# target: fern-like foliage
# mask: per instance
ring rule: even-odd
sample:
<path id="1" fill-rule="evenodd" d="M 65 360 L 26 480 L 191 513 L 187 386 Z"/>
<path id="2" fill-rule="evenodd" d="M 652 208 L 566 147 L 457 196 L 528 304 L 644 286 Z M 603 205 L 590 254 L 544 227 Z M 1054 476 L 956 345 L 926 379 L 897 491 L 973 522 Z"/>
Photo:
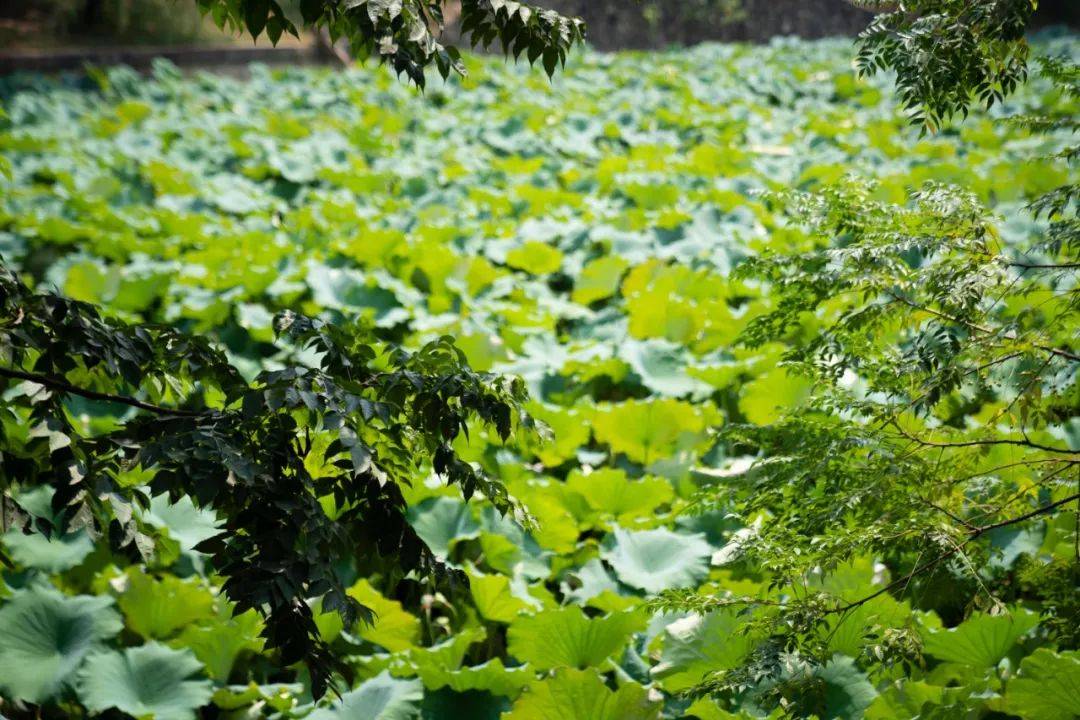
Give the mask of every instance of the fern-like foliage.
<path id="1" fill-rule="evenodd" d="M 896 86 L 899 99 L 911 113 L 911 123 L 932 131 L 957 115 L 965 116 L 974 102 L 990 107 L 1010 93 L 1027 78 L 1029 48 L 1023 36 L 1037 4 L 1035 0 L 900 0 L 894 3 L 864 3 L 874 10 L 882 10 L 859 36 L 857 62 L 860 74 L 869 75 L 888 70 L 896 72 Z"/>
<path id="2" fill-rule="evenodd" d="M 796 685 L 815 675 L 795 669 L 829 662 L 829 639 L 838 627 L 875 601 L 908 602 L 955 617 L 973 609 L 992 611 L 1007 602 L 1037 599 L 1060 646 L 1076 647 L 1075 585 L 1080 579 L 1080 543 L 1074 521 L 1080 502 L 1080 303 L 1076 186 L 1070 184 L 1033 200 L 1029 212 L 1042 218 L 1044 235 L 1030 247 L 1010 247 L 998 232 L 998 219 L 967 190 L 929 183 L 899 205 L 879 199 L 874 184 L 854 177 L 814 193 L 784 192 L 769 196 L 803 232 L 790 252 L 753 258 L 736 270 L 744 280 L 767 283 L 773 308 L 750 323 L 741 341 L 750 347 L 783 345 L 786 370 L 813 380 L 812 398 L 769 426 L 735 425 L 722 431 L 732 451 L 757 453 L 758 460 L 745 475 L 724 479 L 701 493 L 700 507 L 719 507 L 741 518 L 746 527 L 724 554 L 739 566 L 772 579 L 771 590 L 759 597 L 681 592 L 664 595 L 654 605 L 663 610 L 743 612 L 758 648 L 742 666 L 711 677 L 697 692 L 734 696 L 767 680 L 777 705 L 805 695 Z M 1011 571 L 995 561 L 1011 532 L 1040 532 L 1050 527 L 1077 552 L 1036 554 Z M 866 650 L 877 664 L 919 662 L 919 635 L 894 627 L 866 636 Z M 854 595 L 822 580 L 858 557 L 881 562 L 878 586 Z M 1048 135 L 1055 156 L 1067 163 L 1076 158 L 1070 117 L 1017 119 Z M 1060 59 L 1041 63 L 1062 92 L 1076 96 L 1077 67 Z M 942 578 L 971 592 L 967 597 L 943 597 L 934 586 Z"/>

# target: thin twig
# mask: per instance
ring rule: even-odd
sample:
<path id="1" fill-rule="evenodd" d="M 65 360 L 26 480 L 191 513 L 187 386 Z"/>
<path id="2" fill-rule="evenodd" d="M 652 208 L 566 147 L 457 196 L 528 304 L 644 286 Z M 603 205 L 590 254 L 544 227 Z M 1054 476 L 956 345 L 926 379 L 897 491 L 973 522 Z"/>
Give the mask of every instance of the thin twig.
<path id="1" fill-rule="evenodd" d="M 904 430 L 895 420 L 892 425 L 905 437 L 910 440 L 926 447 L 949 448 L 977 447 L 995 445 L 1009 445 L 1033 448 L 1042 451 L 1070 455 L 1078 455 L 1076 451 L 1044 445 L 1027 440 L 1005 438 L 949 442 L 931 441 L 913 435 Z"/>
<path id="2" fill-rule="evenodd" d="M 99 392 L 78 387 L 64 380 L 39 374 L 26 372 L 9 368 L 0 367 L 0 376 L 32 382 L 65 394 L 81 396 L 88 399 L 123 404 L 157 414 L 165 416 L 198 417 L 204 415 L 208 411 L 192 411 L 173 408 L 168 408 L 144 402 L 130 397 Z"/>
<path id="3" fill-rule="evenodd" d="M 1022 515 L 996 523 L 978 527 L 968 533 L 968 537 L 962 542 L 954 545 L 952 549 L 921 565 L 918 565 L 905 575 L 875 592 L 856 601 L 828 610 L 827 614 L 843 612 L 864 604 L 902 585 L 906 585 L 914 577 L 928 570 L 933 568 L 962 550 L 966 545 L 990 531 L 1020 523 L 1046 513 L 1075 500 L 1080 500 L 1080 492 L 1038 508 Z"/>
<path id="4" fill-rule="evenodd" d="M 890 291 L 888 294 L 896 300 L 916 310 L 930 314 L 958 325 L 962 325 L 971 329 L 987 335 L 996 335 L 995 331 L 986 327 L 948 314 L 932 308 L 920 305 Z M 1040 344 L 1032 343 L 1033 347 L 1070 360 L 1074 362 L 1080 362 L 1080 356 L 1068 350 Z M 1018 342 L 1021 340 L 1013 335 L 1005 334 L 1002 336 L 1013 342 Z"/>
<path id="5" fill-rule="evenodd" d="M 947 509 L 932 502 L 924 498 L 919 498 L 928 506 L 944 514 L 954 521 L 962 525 L 970 530 L 978 530 L 977 526 L 951 512 Z"/>
<path id="6" fill-rule="evenodd" d="M 1080 268 L 1080 263 L 1063 263 L 1059 264 L 1049 263 L 1036 263 L 1014 262 L 1010 262 L 1008 266 L 1029 269 L 1042 269 L 1055 270 L 1076 269 Z"/>

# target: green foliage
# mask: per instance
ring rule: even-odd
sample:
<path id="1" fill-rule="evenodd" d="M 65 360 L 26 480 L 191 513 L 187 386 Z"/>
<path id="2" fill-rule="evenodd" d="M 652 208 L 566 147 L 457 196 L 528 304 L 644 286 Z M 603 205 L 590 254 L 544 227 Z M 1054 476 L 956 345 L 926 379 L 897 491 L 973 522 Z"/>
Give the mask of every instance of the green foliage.
<path id="1" fill-rule="evenodd" d="M 1008 683 L 1006 698 L 1009 709 L 1033 720 L 1063 720 L 1080 714 L 1080 659 L 1075 652 L 1059 654 L 1042 647 L 1023 660 L 1018 675 Z"/>
<path id="2" fill-rule="evenodd" d="M 741 622 L 734 611 L 717 611 L 704 616 L 693 614 L 671 623 L 664 630 L 661 662 L 652 669 L 652 674 L 660 680 L 665 689 L 675 692 L 696 686 L 709 674 L 734 668 L 739 665 L 756 645 L 756 640 L 741 633 Z"/>
<path id="3" fill-rule="evenodd" d="M 605 686 L 602 680 L 594 670 L 582 670 L 564 669 L 555 673 L 550 679 L 534 683 L 505 717 L 509 720 L 559 720 L 565 718 L 593 718 L 597 720 L 654 720 L 659 717 L 660 708 L 649 700 L 644 689 L 632 683 L 626 684 L 613 691 Z"/>
<path id="4" fill-rule="evenodd" d="M 613 613 L 605 617 L 587 618 L 580 608 L 572 606 L 516 619 L 508 630 L 508 650 L 518 659 L 543 670 L 561 667 L 584 668 L 602 665 L 605 660 L 620 651 L 626 644 L 635 630 L 641 630 L 643 617 L 635 613 Z"/>
<path id="5" fill-rule="evenodd" d="M 1018 611 L 1007 615 L 993 616 L 980 615 L 971 617 L 957 627 L 944 630 L 931 631 L 925 639 L 924 650 L 927 654 L 943 661 L 957 663 L 980 669 L 993 667 L 1006 657 L 1018 639 L 1038 623 L 1038 618 L 1034 613 Z"/>
<path id="6" fill-rule="evenodd" d="M 737 276 L 768 283 L 771 308 L 751 320 L 741 338 L 750 349 L 782 347 L 785 372 L 806 378 L 815 389 L 803 403 L 782 403 L 776 417 L 750 417 L 759 424 L 725 428 L 728 441 L 759 450 L 759 461 L 735 481 L 701 494 L 702 502 L 733 509 L 748 523 L 759 517 L 732 555 L 753 569 L 766 569 L 785 596 L 781 601 L 735 597 L 731 603 L 757 609 L 750 627 L 769 634 L 785 653 L 757 656 L 745 668 L 720 672 L 701 687 L 730 694 L 745 687 L 748 671 L 775 677 L 775 696 L 789 698 L 791 657 L 812 657 L 821 664 L 853 620 L 873 642 L 864 649 L 886 664 L 935 659 L 942 679 L 957 674 L 972 683 L 1015 654 L 1017 641 L 1039 623 L 1036 614 L 1019 609 L 1003 614 L 1008 601 L 1041 601 L 1051 618 L 1070 609 L 1050 583 L 1016 594 L 1008 582 L 1021 557 L 1029 575 L 1066 563 L 1076 572 L 1075 526 L 1072 546 L 1043 547 L 1044 524 L 1073 523 L 1076 488 L 1076 319 L 1075 203 L 1054 204 L 1063 189 L 1044 186 L 1027 209 L 1048 214 L 1047 232 L 1069 239 L 1060 243 L 1010 244 L 1003 238 L 997 219 L 972 191 L 930 182 L 900 203 L 882 201 L 873 182 L 851 176 L 816 192 L 777 192 L 770 199 L 807 231 L 787 253 L 763 254 L 738 267 Z M 915 603 L 947 615 L 985 608 L 954 628 L 926 627 L 917 638 L 892 608 L 886 616 L 866 617 L 868 605 L 888 595 L 910 595 Z M 823 572 L 842 578 L 843 564 L 867 555 L 887 559 L 892 575 L 875 586 L 849 587 L 829 581 L 807 588 L 807 579 Z M 1077 97 L 1076 74 L 1065 61 L 1048 61 L 1048 74 L 1071 104 Z M 953 607 L 941 590 L 965 575 L 975 591 L 962 607 Z M 663 608 L 723 608 L 725 597 L 702 600 L 672 594 Z M 1052 131 L 1057 121 L 1026 119 L 1022 124 Z M 970 699 L 942 696 L 940 701 L 966 707 Z M 1066 160 L 1075 155 L 1068 146 L 1054 156 Z M 1051 641 L 1072 642 L 1068 630 Z"/>
<path id="7" fill-rule="evenodd" d="M 124 586 L 117 602 L 125 617 L 127 627 L 146 639 L 166 639 L 179 630 L 211 614 L 214 600 L 209 592 L 196 581 L 185 581 L 168 575 L 157 581 L 138 571 L 133 571 L 119 580 Z"/>
<path id="8" fill-rule="evenodd" d="M 193 712 L 208 701 L 213 691 L 211 683 L 205 680 L 189 680 L 190 676 L 200 671 L 202 667 L 189 650 L 177 651 L 152 642 L 145 645 L 129 648 L 121 652 L 106 652 L 89 657 L 78 677 L 78 694 L 84 705 L 92 712 L 98 713 L 114 708 L 134 717 L 150 716 L 162 720 L 184 720 L 191 717 Z"/>
<path id="9" fill-rule="evenodd" d="M 343 695 L 340 700 L 327 708 L 317 710 L 309 716 L 315 720 L 333 720 L 338 718 L 367 717 L 377 720 L 413 720 L 419 717 L 420 703 L 423 697 L 422 687 L 417 680 L 401 680 L 390 677 L 386 672 L 362 683 L 357 689 Z"/>
<path id="10" fill-rule="evenodd" d="M 948 272 L 968 227 L 986 227 L 991 248 L 1013 262 L 1062 262 L 1049 230 L 1070 215 L 1033 218 L 1022 205 L 1075 177 L 1060 159 L 1027 159 L 1068 148 L 1075 102 L 1036 76 L 1006 109 L 1055 119 L 1045 135 L 1038 119 L 1004 124 L 978 111 L 954 131 L 918 139 L 894 106 L 885 80 L 858 80 L 845 42 L 782 42 L 770 47 L 709 46 L 651 56 L 574 55 L 556 83 L 493 59 L 472 61 L 463 92 L 416 92 L 379 73 L 252 69 L 251 80 L 181 75 L 163 64 L 149 79 L 110 69 L 90 88 L 33 78 L 5 81 L 0 151 L 13 171 L 0 181 L 0 251 L 28 285 L 100 305 L 102 318 L 196 337 L 237 371 L 238 401 L 184 368 L 178 383 L 141 382 L 79 362 L 62 376 L 74 386 L 179 411 L 242 414 L 246 392 L 295 367 L 321 378 L 326 355 L 275 331 L 275 316 L 311 317 L 342 351 L 376 350 L 364 373 L 393 373 L 393 346 L 414 356 L 449 334 L 476 370 L 521 378 L 535 396 L 527 407 L 554 429 L 555 441 L 509 437 L 475 416 L 445 445 L 529 510 L 535 526 L 499 514 L 500 492 L 479 486 L 469 502 L 433 470 L 426 412 L 407 404 L 433 389 L 397 388 L 401 436 L 360 410 L 351 416 L 375 466 L 391 451 L 385 491 L 401 494 L 390 507 L 444 567 L 446 583 L 401 573 L 399 558 L 347 537 L 333 564 L 316 548 L 345 595 L 374 613 L 348 630 L 326 595 L 300 588 L 320 643 L 356 676 L 339 684 L 349 709 L 332 696 L 314 701 L 310 672 L 275 649 L 258 608 L 233 616 L 232 585 L 206 541 L 238 529 L 227 511 L 154 485 L 161 468 L 105 461 L 84 499 L 108 521 L 81 563 L 48 565 L 46 553 L 15 554 L 24 526 L 67 540 L 72 508 L 23 491 L 65 442 L 26 421 L 36 387 L 4 380 L 0 443 L 18 504 L 6 503 L 1 620 L 39 586 L 53 585 L 63 606 L 92 597 L 113 627 L 86 644 L 117 659 L 151 642 L 191 653 L 202 667 L 172 683 L 213 683 L 201 715 L 292 718 L 376 712 L 427 718 L 555 717 L 986 717 L 1015 710 L 1050 673 L 1068 678 L 1070 648 L 1075 647 L 1074 504 L 1075 476 L 1058 462 L 1000 468 L 1026 458 L 1031 447 L 993 446 L 910 451 L 906 438 L 835 411 L 852 394 L 867 407 L 892 401 L 806 370 L 800 358 L 858 297 L 861 277 L 887 288 L 885 273 L 898 270 L 914 302 L 957 282 L 924 283 L 919 259 L 875 249 L 863 263 L 835 267 L 838 290 L 758 348 L 735 343 L 740 334 L 766 328 L 788 292 L 757 273 L 771 256 L 802 279 L 801 257 L 858 247 L 862 235 L 813 232 L 769 190 L 821 191 L 850 172 L 860 176 L 833 194 L 866 193 L 866 222 L 933 232 Z M 1074 347 L 1068 317 L 1052 323 L 1070 275 L 1029 269 L 1031 293 L 1001 301 L 981 346 L 1030 354 L 976 388 L 942 389 L 942 402 L 901 427 L 933 442 L 1019 438 L 1021 399 L 996 419 L 1047 357 L 1032 344 Z M 897 331 L 841 334 L 847 358 L 901 357 L 903 374 L 865 363 L 852 372 L 880 384 L 946 383 L 947 365 L 929 372 L 905 354 L 930 317 L 895 306 Z M 296 474 L 351 487 L 354 454 L 335 450 L 341 432 L 312 417 L 298 376 L 278 413 L 295 418 Z M 152 426 L 153 410 L 71 394 L 56 399 L 74 452 L 95 451 L 131 422 Z M 306 513 L 389 537 L 379 515 L 321 492 L 295 493 L 264 537 L 275 553 Z M 1064 357 L 1039 398 L 1027 403 L 1030 442 L 1076 448 Z M 976 667 L 936 655 L 935 641 L 1006 623 L 1006 610 L 1027 629 Z M 77 691 L 86 654 L 40 704 L 42 718 L 90 715 Z M 971 208 L 971 222 L 933 224 L 905 194 L 929 182 L 962 184 L 971 196 L 940 189 L 920 208 Z M 907 575 L 968 538 L 969 529 L 922 498 L 981 528 L 1038 511 L 1035 517 L 984 532 L 930 570 Z M 4 685 L 4 716 L 33 717 L 40 708 Z M 240 446 L 263 469 L 276 443 Z M 132 525 L 153 544 L 123 543 Z M 226 471 L 212 488 L 233 494 Z M 1073 37 L 1043 47 L 1069 52 Z M 1020 271 L 987 263 L 1012 281 Z M 382 384 L 358 392 L 373 403 Z M 690 704 L 693 688 L 714 694 Z M 313 383 L 317 404 L 331 398 Z"/>
<path id="11" fill-rule="evenodd" d="M 626 584 L 650 593 L 656 593 L 666 588 L 691 586 L 701 581 L 707 574 L 712 549 L 703 535 L 692 535 L 673 532 L 663 528 L 633 532 L 616 528 L 610 538 L 602 556 L 612 567 L 619 578 Z"/>
<path id="12" fill-rule="evenodd" d="M 882 11 L 860 35 L 857 61 L 860 73 L 868 75 L 887 70 L 895 71 L 898 98 L 911 113 L 911 123 L 936 130 L 957 115 L 966 116 L 973 101 L 990 107 L 1012 93 L 1027 77 L 1028 48 L 1025 33 L 1038 0 L 989 0 L 973 3 L 962 0 L 901 0 L 897 2 L 854 2 L 869 8 Z"/>
<path id="13" fill-rule="evenodd" d="M 35 587 L 14 594 L 0 610 L 0 629 L 5 639 L 0 651 L 0 688 L 10 697 L 40 703 L 55 696 L 63 689 L 71 686 L 76 672 L 101 643 L 121 631 L 122 623 L 109 598 L 84 596 L 66 597 L 51 589 Z"/>
<path id="14" fill-rule="evenodd" d="M 21 488 L 53 487 L 54 520 L 26 517 L 25 524 L 45 531 L 83 532 L 150 560 L 156 531 L 140 517 L 152 494 L 164 492 L 214 509 L 228 520 L 221 532 L 196 545 L 226 579 L 223 588 L 240 612 L 253 609 L 265 614 L 267 647 L 281 650 L 283 662 L 306 661 L 320 696 L 337 664 L 321 640 L 306 598 L 321 595 L 323 608 L 337 611 L 347 629 L 359 618 L 371 623 L 373 609 L 346 592 L 336 565 L 367 552 L 390 558 L 393 570 L 448 582 L 450 575 L 407 522 L 401 489 L 422 465 L 460 486 L 466 500 L 479 490 L 503 514 L 516 508 L 504 487 L 459 458 L 450 445 L 472 415 L 486 420 L 505 441 L 515 423 L 530 422 L 519 407 L 526 394 L 520 383 L 473 373 L 447 337 L 430 343 L 414 354 L 391 348 L 378 370 L 371 365 L 380 352 L 364 342 L 363 329 L 329 324 L 286 312 L 275 321 L 278 332 L 297 348 L 319 354 L 317 367 L 296 366 L 260 373 L 251 385 L 207 341 L 168 329 L 126 324 L 99 316 L 91 306 L 50 294 L 33 294 L 5 267 L 0 276 L 0 302 L 9 321 L 2 331 L 12 367 L 0 369 L 2 376 L 29 383 L 7 411 L 32 427 L 28 441 L 8 446 L 3 457 L 7 476 L 17 473 Z M 210 608 L 210 597 L 172 578 L 153 588 L 145 576 L 134 574 L 120 602 L 132 628 L 145 637 L 165 637 Z M 70 396 L 146 411 L 119 427 L 98 435 L 80 433 L 63 403 Z M 141 483 L 125 482 L 122 475 L 133 467 L 146 473 Z M 134 398 L 147 391 L 153 403 Z M 311 438 L 321 435 L 329 441 L 318 445 Z M 337 509 L 328 515 L 324 501 Z M 67 380 L 78 375 L 81 386 Z"/>
<path id="15" fill-rule="evenodd" d="M 360 57 L 376 57 L 423 89 L 426 79 L 425 72 L 433 63 L 444 80 L 452 73 L 465 74 L 459 50 L 440 41 L 444 20 L 443 2 L 434 0 L 299 0 L 299 9 L 303 25 L 327 30 L 334 41 L 341 37 L 347 40 L 354 54 Z M 565 61 L 567 52 L 584 38 L 584 27 L 580 20 L 564 17 L 549 9 L 513 0 L 464 0 L 460 4 L 460 31 L 473 47 L 488 47 L 497 42 L 507 56 L 518 58 L 524 54 L 531 64 L 540 60 L 548 77 Z M 202 11 L 209 14 L 220 28 L 246 29 L 255 39 L 264 33 L 275 45 L 284 33 L 298 35 L 297 28 L 276 0 L 197 0 Z"/>

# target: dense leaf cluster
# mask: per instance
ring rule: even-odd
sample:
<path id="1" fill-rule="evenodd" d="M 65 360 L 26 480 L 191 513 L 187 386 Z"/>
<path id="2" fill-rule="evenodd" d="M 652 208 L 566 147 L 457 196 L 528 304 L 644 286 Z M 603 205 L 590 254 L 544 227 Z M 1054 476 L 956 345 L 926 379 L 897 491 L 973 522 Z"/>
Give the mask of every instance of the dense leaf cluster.
<path id="1" fill-rule="evenodd" d="M 1019 445 L 949 451 L 944 463 L 987 478 L 935 503 L 984 530 L 959 553 L 905 582 L 905 575 L 969 530 L 945 514 L 854 471 L 849 460 L 902 479 L 933 464 L 901 452 L 904 439 L 829 413 L 821 394 L 843 402 L 859 388 L 814 383 L 781 358 L 829 332 L 856 293 L 824 302 L 772 342 L 752 348 L 735 340 L 778 308 L 786 293 L 765 280 L 768 267 L 736 272 L 750 258 L 780 253 L 793 270 L 847 244 L 828 225 L 809 233 L 802 214 L 869 191 L 868 222 L 945 236 L 941 259 L 979 251 L 951 236 L 982 228 L 1007 262 L 1061 263 L 1066 253 L 1035 249 L 1064 215 L 1035 220 L 1024 204 L 1075 177 L 1055 154 L 1075 141 L 1065 125 L 1041 135 L 978 111 L 954 131 L 917 138 L 893 102 L 887 78 L 857 79 L 848 42 L 782 41 L 767 46 L 711 45 L 661 54 L 575 55 L 557 84 L 496 58 L 470 60 L 469 92 L 416 91 L 384 72 L 252 68 L 250 79 L 184 74 L 161 62 L 149 78 L 115 67 L 79 81 L 22 76 L 0 84 L 6 118 L 0 125 L 0 248 L 27 283 L 101 306 L 109 317 L 181 329 L 221 350 L 249 387 L 289 367 L 324 374 L 318 354 L 290 340 L 287 311 L 322 320 L 338 347 L 353 353 L 351 318 L 362 316 L 375 326 L 359 345 L 419 349 L 450 334 L 475 370 L 521 377 L 533 392 L 527 409 L 555 429 L 553 442 L 507 442 L 477 418 L 451 443 L 458 457 L 500 479 L 538 521 L 523 527 L 421 469 L 401 491 L 409 524 L 440 562 L 470 578 L 455 589 L 396 580 L 393 564 L 375 552 L 337 566 L 346 594 L 376 616 L 345 630 L 339 614 L 308 598 L 319 637 L 356 675 L 343 697 L 313 701 L 308 670 L 267 651 L 260 613 L 235 611 L 210 558 L 197 550 L 228 519 L 159 493 L 133 508 L 156 545 L 152 558 L 78 532 L 4 533 L 0 541 L 11 562 L 0 589 L 0 693 L 5 717 L 79 718 L 97 715 L 340 718 L 576 717 L 626 719 L 804 716 L 859 718 L 1009 714 L 1037 720 L 1073 715 L 1080 669 L 1075 647 L 1074 503 L 992 528 L 1071 496 L 1032 467 L 1003 468 Z M 988 438 L 986 420 L 1011 401 L 948 391 L 932 416 L 902 427 L 932 441 Z M 83 373 L 80 365 L 68 383 L 177 411 L 243 410 L 186 379 L 178 390 L 128 386 L 113 373 Z M 990 318 L 995 342 L 1070 347 L 1068 326 L 1039 327 L 1059 301 L 1039 289 Z M 63 401 L 80 444 L 152 411 L 75 396 Z M 1006 108 L 1063 122 L 1076 106 L 1035 75 Z M 352 452 L 325 459 L 337 433 L 313 428 L 303 466 L 313 479 L 354 473 Z M 862 526 L 880 491 L 897 501 L 876 527 L 903 532 L 902 517 L 934 530 L 921 560 L 915 534 L 874 538 Z M 21 511 L 51 523 L 51 487 L 13 493 Z M 1031 442 L 1075 448 L 1072 431 L 1050 420 L 1029 431 Z M 854 289 L 860 270 L 879 283 L 877 265 L 842 255 L 836 281 Z M 841 476 L 797 474 L 784 455 L 805 451 Z M 22 448 L 30 424 L 5 412 L 0 419 L 12 447 Z M 299 377 L 281 381 L 296 416 L 309 418 Z M 953 203 L 965 212 L 939 229 L 923 215 Z M 1016 486 L 1017 500 L 995 515 L 995 493 L 1004 482 Z M 991 270 L 1013 279 L 1022 269 L 977 255 Z M 758 495 L 777 501 L 754 516 L 740 505 Z M 1058 294 L 1071 286 L 1064 272 L 1041 272 Z M 789 187 L 823 192 L 828 201 L 784 197 Z M 825 190 L 850 172 L 872 180 L 839 190 Z M 120 484 L 141 487 L 152 479 L 135 466 Z M 914 300 L 930 297 L 892 261 Z M 1063 36 L 1040 46 L 1069 53 L 1076 38 Z M 386 373 L 391 354 L 380 352 L 367 370 Z M 871 254 L 873 227 L 859 227 L 858 239 Z M 937 489 L 944 468 L 917 490 Z M 687 698 L 701 683 L 716 696 Z M 868 488 L 842 503 L 841 490 Z M 1024 381 L 1007 375 L 1000 392 Z M 328 518 L 339 505 L 322 497 Z"/>
<path id="2" fill-rule="evenodd" d="M 741 561 L 767 571 L 781 596 L 769 601 L 671 595 L 660 607 L 758 607 L 750 626 L 786 652 L 760 658 L 749 667 L 768 677 L 783 677 L 791 657 L 829 658 L 830 647 L 819 631 L 840 624 L 883 595 L 923 605 L 940 594 L 942 579 L 958 573 L 973 585 L 970 605 L 997 614 L 1016 601 L 1039 603 L 1053 642 L 1075 650 L 1077 608 L 1067 589 L 1080 582 L 1080 552 L 1074 519 L 1080 510 L 1080 460 L 1077 428 L 1080 393 L 1077 213 L 1071 184 L 1034 197 L 1027 210 L 1048 217 L 1042 237 L 1022 247 L 1003 245 L 998 220 L 971 191 L 931 182 L 899 204 L 879 199 L 873 181 L 851 177 L 813 193 L 786 191 L 768 197 L 807 233 L 799 250 L 758 256 L 738 267 L 737 275 L 767 281 L 773 307 L 750 322 L 741 337 L 750 347 L 784 343 L 783 365 L 816 387 L 805 403 L 768 425 L 732 426 L 723 431 L 729 441 L 757 451 L 761 457 L 743 477 L 701 494 L 704 501 L 736 510 L 753 529 L 735 548 Z M 806 583 L 863 555 L 880 558 L 891 579 L 861 597 Z M 1044 529 L 1074 543 L 1033 557 L 1016 573 L 1001 562 L 1011 538 Z M 921 653 L 919 640 L 903 629 L 877 645 L 878 661 L 913 662 Z M 1079 94 L 1075 64 L 1055 59 L 1043 64 L 1072 108 Z M 714 692 L 741 692 L 746 669 L 719 675 L 704 686 Z M 1045 118 L 1026 125 L 1054 128 L 1059 121 Z M 1054 154 L 1067 160 L 1076 154 L 1069 145 Z M 821 323 L 816 333 L 804 331 L 810 317 Z"/>
<path id="3" fill-rule="evenodd" d="M 375 57 L 422 88 L 425 84 L 426 70 L 433 64 L 445 80 L 452 73 L 466 73 L 458 49 L 443 44 L 440 38 L 444 25 L 444 3 L 440 0 L 301 0 L 300 11 L 304 26 L 327 29 L 331 40 L 346 39 L 354 55 L 364 58 Z M 505 54 L 518 58 L 524 54 L 532 64 L 540 60 L 549 77 L 566 59 L 567 51 L 584 40 L 584 27 L 581 21 L 538 6 L 513 0 L 464 0 L 460 7 L 460 31 L 473 47 L 500 46 Z M 219 27 L 237 31 L 245 27 L 255 39 L 264 32 L 275 45 L 283 33 L 298 34 L 298 30 L 276 0 L 197 0 L 201 9 L 211 15 Z"/>
<path id="4" fill-rule="evenodd" d="M 1014 91 L 1027 77 L 1028 47 L 1024 35 L 1037 4 L 1037 0 L 902 0 L 898 2 L 857 2 L 863 6 L 880 12 L 859 36 L 858 67 L 864 76 L 888 70 L 895 71 L 898 98 L 911 113 L 911 123 L 936 130 L 957 115 L 966 116 L 973 101 L 989 107 Z"/>
<path id="5" fill-rule="evenodd" d="M 518 510 L 502 484 L 483 475 L 456 455 L 451 444 L 473 416 L 491 424 L 504 441 L 518 423 L 530 421 L 519 409 L 526 395 L 522 382 L 473 373 L 448 337 L 433 341 L 412 354 L 394 348 L 377 364 L 379 352 L 362 326 L 333 324 L 286 312 L 275 321 L 280 337 L 317 358 L 315 365 L 292 365 L 258 374 L 249 384 L 208 341 L 163 326 L 131 325 L 102 317 L 94 307 L 50 293 L 34 294 L 5 265 L 0 270 L 0 374 L 6 385 L 5 427 L 25 427 L 25 437 L 5 435 L 0 457 L 0 477 L 16 523 L 49 536 L 84 531 L 93 539 L 105 537 L 112 549 L 152 559 L 155 534 L 143 517 L 154 495 L 191 499 L 198 506 L 213 509 L 225 519 L 220 532 L 197 545 L 224 580 L 222 588 L 239 613 L 255 609 L 266 616 L 266 648 L 279 651 L 281 663 L 307 662 L 316 698 L 324 693 L 333 670 L 344 669 L 322 642 L 307 599 L 320 598 L 323 611 L 337 611 L 345 628 L 374 621 L 373 611 L 346 593 L 338 566 L 351 563 L 438 586 L 467 580 L 438 561 L 406 520 L 402 489 L 427 468 L 459 487 L 466 499 L 479 492 L 502 514 Z M 118 409 L 116 426 L 100 433 L 83 433 L 70 402 L 81 399 Z M 32 491 L 40 486 L 51 486 L 53 518 L 45 520 L 20 512 L 7 493 Z"/>

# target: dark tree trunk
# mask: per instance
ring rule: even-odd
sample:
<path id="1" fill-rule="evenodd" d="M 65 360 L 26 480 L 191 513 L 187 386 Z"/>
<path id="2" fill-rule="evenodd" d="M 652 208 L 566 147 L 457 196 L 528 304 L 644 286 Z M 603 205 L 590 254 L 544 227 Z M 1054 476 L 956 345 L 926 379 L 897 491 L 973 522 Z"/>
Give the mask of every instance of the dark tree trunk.
<path id="1" fill-rule="evenodd" d="M 102 23 L 104 19 L 104 0 L 85 0 L 79 23 L 80 28 L 91 29 L 99 27 Z"/>

